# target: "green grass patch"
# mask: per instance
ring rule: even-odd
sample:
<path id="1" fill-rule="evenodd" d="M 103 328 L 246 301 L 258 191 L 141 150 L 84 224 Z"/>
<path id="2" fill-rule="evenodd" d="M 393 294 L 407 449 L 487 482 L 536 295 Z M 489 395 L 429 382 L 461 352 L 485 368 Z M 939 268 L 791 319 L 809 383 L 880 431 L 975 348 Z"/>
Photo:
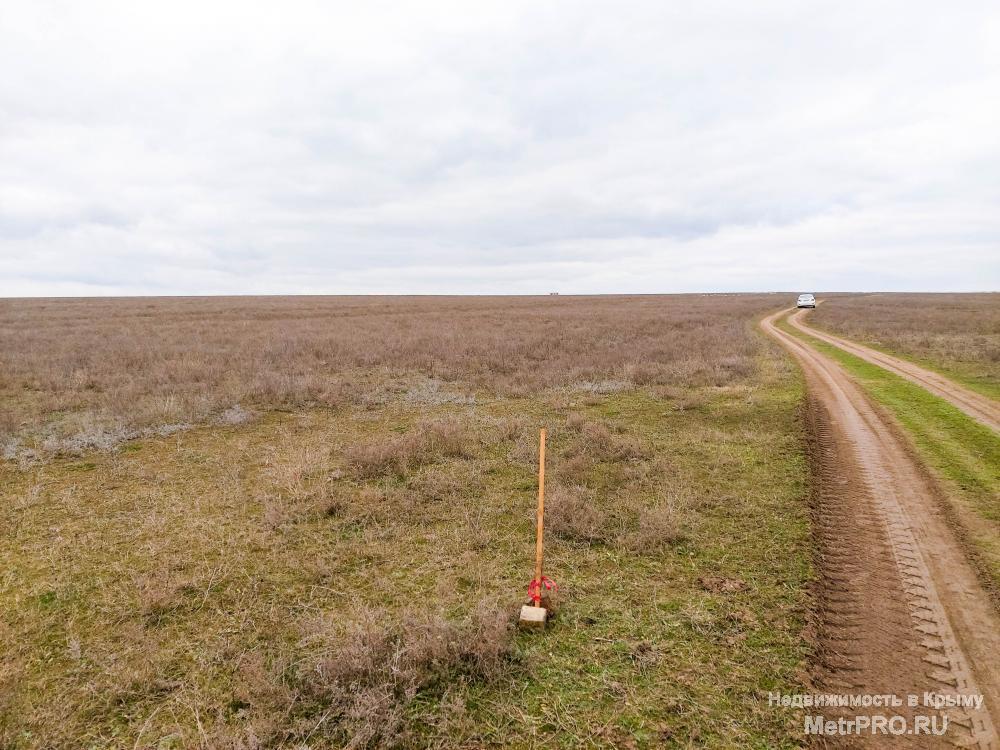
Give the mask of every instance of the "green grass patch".
<path id="1" fill-rule="evenodd" d="M 1000 437 L 943 399 L 899 376 L 796 329 L 782 319 L 779 324 L 783 330 L 807 342 L 816 349 L 839 363 L 881 404 L 888 408 L 909 435 L 919 454 L 940 480 L 956 510 L 956 516 L 964 536 L 971 544 L 980 566 L 994 586 L 1000 586 Z"/>
<path id="2" fill-rule="evenodd" d="M 859 339 L 856 341 L 867 347 L 883 353 L 912 363 L 948 378 L 974 391 L 996 400 L 1000 400 L 1000 384 L 989 370 L 972 362 L 950 361 L 920 357 L 895 349 L 887 347 L 880 343 L 871 340 Z M 811 319 L 806 321 L 808 325 L 831 336 L 852 340 L 838 332 L 818 325 Z"/>

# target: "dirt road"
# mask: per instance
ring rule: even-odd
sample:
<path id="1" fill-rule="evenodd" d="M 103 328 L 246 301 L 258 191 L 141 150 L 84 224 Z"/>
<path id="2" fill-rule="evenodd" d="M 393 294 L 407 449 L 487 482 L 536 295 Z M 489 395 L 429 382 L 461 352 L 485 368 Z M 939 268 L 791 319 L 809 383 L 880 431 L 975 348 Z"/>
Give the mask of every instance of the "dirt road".
<path id="1" fill-rule="evenodd" d="M 893 694 L 904 698 L 904 706 L 886 711 L 858 708 L 840 709 L 846 717 L 868 714 L 934 715 L 930 708 L 905 706 L 905 695 L 932 692 L 944 695 L 984 695 L 983 708 L 943 710 L 951 725 L 945 737 L 824 737 L 820 743 L 830 746 L 909 747 L 967 746 L 1000 750 L 1000 618 L 943 516 L 940 489 L 912 453 L 892 420 L 876 407 L 838 364 L 774 325 L 784 311 L 762 320 L 762 328 L 790 351 L 801 364 L 807 381 L 809 422 L 814 470 L 818 477 L 813 509 L 819 580 L 817 585 L 819 658 L 815 678 L 819 692 Z M 811 709 L 833 719 L 838 715 L 827 709 Z"/>
<path id="2" fill-rule="evenodd" d="M 965 413 L 995 431 L 1000 432 L 1000 404 L 988 397 L 970 390 L 939 374 L 925 369 L 907 361 L 813 328 L 806 324 L 804 318 L 808 310 L 803 309 L 792 314 L 788 319 L 791 325 L 825 342 L 838 347 L 866 361 L 879 366 L 919 385 L 934 394 L 948 401 Z"/>

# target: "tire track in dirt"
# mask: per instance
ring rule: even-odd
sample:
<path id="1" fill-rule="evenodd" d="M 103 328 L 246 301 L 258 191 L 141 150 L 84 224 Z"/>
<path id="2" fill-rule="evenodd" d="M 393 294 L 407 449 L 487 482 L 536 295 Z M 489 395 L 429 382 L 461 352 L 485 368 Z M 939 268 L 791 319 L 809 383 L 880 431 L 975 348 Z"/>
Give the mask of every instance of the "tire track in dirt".
<path id="1" fill-rule="evenodd" d="M 890 418 L 876 408 L 839 365 L 773 324 L 786 310 L 765 318 L 760 326 L 794 355 L 804 370 L 808 393 L 807 416 L 815 481 L 813 519 L 819 580 L 816 593 L 819 643 L 815 680 L 820 692 L 894 694 L 985 695 L 983 709 L 942 709 L 951 723 L 946 737 L 824 737 L 818 744 L 840 747 L 920 747 L 961 746 L 1000 750 L 996 727 L 1000 722 L 1000 618 L 944 519 L 938 487 L 915 458 Z M 908 716 L 934 713 L 930 708 L 901 706 L 882 713 Z M 840 710 L 847 717 L 880 711 L 854 708 Z M 833 719 L 839 715 L 829 710 L 813 709 Z"/>
<path id="2" fill-rule="evenodd" d="M 970 390 L 939 374 L 925 369 L 907 361 L 816 329 L 806 324 L 803 319 L 808 310 L 804 309 L 793 314 L 788 318 L 790 325 L 816 338 L 846 351 L 862 359 L 892 372 L 920 386 L 949 402 L 974 419 L 1000 433 L 1000 404 L 988 397 Z"/>

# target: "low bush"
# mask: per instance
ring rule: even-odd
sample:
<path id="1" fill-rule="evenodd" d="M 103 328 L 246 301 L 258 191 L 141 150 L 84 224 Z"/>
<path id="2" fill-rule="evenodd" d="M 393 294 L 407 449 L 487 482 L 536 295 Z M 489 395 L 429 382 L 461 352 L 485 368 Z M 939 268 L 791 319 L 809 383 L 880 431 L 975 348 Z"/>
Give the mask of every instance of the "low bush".
<path id="1" fill-rule="evenodd" d="M 677 544 L 685 539 L 677 509 L 671 504 L 652 506 L 643 506 L 638 509 L 635 529 L 621 537 L 621 544 L 630 551 L 642 553 L 656 552 L 666 547 Z"/>
<path id="2" fill-rule="evenodd" d="M 584 419 L 578 415 L 572 415 L 567 419 L 566 426 L 576 437 L 568 452 L 569 457 L 583 455 L 598 461 L 626 461 L 647 458 L 650 453 L 634 438 L 614 434 L 605 424 Z"/>
<path id="3" fill-rule="evenodd" d="M 346 462 L 357 478 L 365 479 L 391 474 L 405 476 L 410 469 L 443 457 L 467 457 L 471 455 L 471 439 L 459 418 L 438 418 L 423 420 L 407 433 L 349 447 L 344 452 Z"/>
<path id="4" fill-rule="evenodd" d="M 564 539 L 589 543 L 604 542 L 610 539 L 613 533 L 611 517 L 597 506 L 590 491 L 580 485 L 571 487 L 556 487 L 550 492 L 546 502 L 545 525 L 551 533 Z"/>
<path id="5" fill-rule="evenodd" d="M 407 613 L 399 620 L 389 618 L 386 612 L 370 611 L 349 626 L 345 635 L 336 638 L 336 644 L 301 675 L 304 698 L 324 706 L 330 717 L 323 728 L 325 734 L 349 747 L 380 747 L 393 744 L 403 735 L 407 708 L 421 692 L 435 689 L 455 680 L 491 680 L 509 669 L 513 633 L 512 610 L 481 603 L 468 620 L 457 622 L 425 613 Z"/>

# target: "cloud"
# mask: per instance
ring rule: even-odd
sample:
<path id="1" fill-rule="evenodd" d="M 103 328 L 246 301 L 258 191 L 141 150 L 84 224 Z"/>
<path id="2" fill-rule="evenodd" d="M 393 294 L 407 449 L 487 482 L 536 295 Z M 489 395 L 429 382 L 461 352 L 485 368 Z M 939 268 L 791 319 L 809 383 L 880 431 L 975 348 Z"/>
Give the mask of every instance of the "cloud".
<path id="1" fill-rule="evenodd" d="M 995 289 L 1000 287 L 1000 98 L 1000 13 L 994 3 L 734 3 L 436 3 L 40 3 L 8 4 L 0 19 L 0 295 L 232 293 L 493 293 L 817 289 Z"/>

